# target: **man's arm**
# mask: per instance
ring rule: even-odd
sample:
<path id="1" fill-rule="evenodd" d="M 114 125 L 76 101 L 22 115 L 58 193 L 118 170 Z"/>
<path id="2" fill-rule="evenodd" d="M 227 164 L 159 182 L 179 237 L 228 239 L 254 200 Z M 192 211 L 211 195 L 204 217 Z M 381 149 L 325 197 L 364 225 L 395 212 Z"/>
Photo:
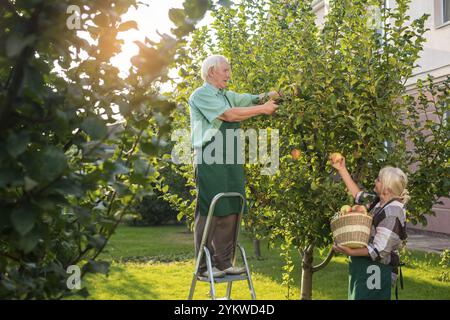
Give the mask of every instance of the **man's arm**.
<path id="1" fill-rule="evenodd" d="M 226 95 L 229 100 L 234 107 L 248 107 L 257 105 L 261 105 L 270 100 L 275 100 L 279 98 L 279 94 L 275 91 L 271 91 L 266 93 L 261 93 L 257 95 L 246 93 L 237 93 L 233 91 L 226 91 Z"/>
<path id="2" fill-rule="evenodd" d="M 217 118 L 223 121 L 230 122 L 239 122 L 250 118 L 259 115 L 263 114 L 270 115 L 274 113 L 278 107 L 271 99 L 263 105 L 254 106 L 250 107 L 237 107 L 231 108 L 227 110 L 221 115 Z"/>

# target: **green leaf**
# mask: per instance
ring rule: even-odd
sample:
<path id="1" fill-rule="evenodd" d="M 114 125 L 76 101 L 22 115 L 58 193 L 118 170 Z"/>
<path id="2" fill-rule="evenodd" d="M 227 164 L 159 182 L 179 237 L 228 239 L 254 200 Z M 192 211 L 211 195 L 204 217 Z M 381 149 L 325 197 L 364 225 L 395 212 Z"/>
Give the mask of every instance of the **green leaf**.
<path id="1" fill-rule="evenodd" d="M 201 19 L 209 8 L 210 2 L 209 0 L 185 0 L 184 5 L 185 11 L 187 16 L 192 19 L 197 20 Z"/>
<path id="2" fill-rule="evenodd" d="M 113 175 L 119 175 L 128 173 L 130 170 L 126 165 L 124 162 L 120 161 L 110 162 L 112 161 L 105 161 L 103 165 L 104 170 L 108 171 Z"/>
<path id="3" fill-rule="evenodd" d="M 88 235 L 88 244 L 92 247 L 97 249 L 101 249 L 105 243 L 106 242 L 106 238 L 104 236 L 100 235 L 96 235 L 92 236 Z"/>
<path id="4" fill-rule="evenodd" d="M 120 197 L 127 195 L 129 195 L 131 192 L 129 187 L 128 187 L 124 184 L 120 182 L 115 182 L 112 187 L 114 188 L 114 189 Z"/>
<path id="5" fill-rule="evenodd" d="M 77 291 L 76 290 L 76 294 L 80 296 L 85 299 L 89 297 L 90 295 L 90 294 L 87 288 L 83 288 L 81 289 Z"/>
<path id="6" fill-rule="evenodd" d="M 97 261 L 89 260 L 83 267 L 84 270 L 85 268 L 85 271 L 93 273 L 98 273 L 107 274 L 109 271 L 110 263 L 105 261 Z"/>
<path id="7" fill-rule="evenodd" d="M 62 174 L 67 167 L 67 160 L 65 154 L 61 150 L 54 146 L 48 146 L 44 151 L 41 157 L 40 166 L 40 175 L 44 176 L 48 180 L 52 180 Z"/>
<path id="8" fill-rule="evenodd" d="M 230 7 L 232 5 L 232 1 L 230 0 L 219 0 L 218 3 L 218 4 L 226 7 Z"/>
<path id="9" fill-rule="evenodd" d="M 37 212 L 30 206 L 23 206 L 23 207 L 13 210 L 10 217 L 12 223 L 16 231 L 22 236 L 28 233 L 34 227 L 37 216 Z"/>
<path id="10" fill-rule="evenodd" d="M 140 159 L 138 159 L 133 162 L 134 172 L 138 174 L 139 175 L 145 175 L 147 171 L 148 166 L 149 166 L 148 162 L 143 159 L 138 158 Z"/>
<path id="11" fill-rule="evenodd" d="M 36 246 L 38 244 L 39 238 L 40 238 L 38 233 L 34 230 L 19 239 L 18 244 L 19 248 L 23 250 L 26 254 L 30 253 Z"/>
<path id="12" fill-rule="evenodd" d="M 0 187 L 3 188 L 12 182 L 15 178 L 16 177 L 15 172 L 11 171 L 13 170 L 7 169 L 6 168 L 0 170 Z"/>
<path id="13" fill-rule="evenodd" d="M 184 9 L 175 8 L 173 8 L 169 10 L 169 17 L 172 22 L 177 26 L 181 26 L 185 24 L 185 14 L 183 10 Z"/>
<path id="14" fill-rule="evenodd" d="M 120 105 L 119 106 L 120 114 L 125 117 L 126 116 L 129 114 L 130 110 L 130 104 L 127 102 L 122 102 L 118 104 Z"/>
<path id="15" fill-rule="evenodd" d="M 158 147 L 154 144 L 151 142 L 141 142 L 140 145 L 141 151 L 148 155 L 153 156 L 157 155 L 158 149 Z"/>
<path id="16" fill-rule="evenodd" d="M 24 84 L 25 82 L 24 94 L 32 98 L 35 102 L 42 103 L 42 94 L 45 88 L 44 85 L 44 80 L 41 71 L 36 68 L 31 66 L 27 66 L 24 71 Z"/>
<path id="17" fill-rule="evenodd" d="M 24 132 L 21 132 L 17 134 L 11 132 L 8 138 L 7 143 L 7 149 L 9 154 L 14 158 L 16 158 L 25 151 L 30 140 L 29 134 Z"/>
<path id="18" fill-rule="evenodd" d="M 68 179 L 64 177 L 64 178 L 60 179 L 55 183 L 52 185 L 52 189 L 61 194 L 62 195 L 73 195 L 78 197 L 82 197 L 83 196 L 85 191 L 80 185 L 78 181 L 74 181 L 70 179 Z"/>
<path id="19" fill-rule="evenodd" d="M 92 137 L 92 139 L 97 140 L 103 139 L 106 135 L 107 133 L 107 129 L 106 125 L 104 121 L 96 117 L 88 117 L 82 122 L 81 127 L 86 133 Z"/>
<path id="20" fill-rule="evenodd" d="M 35 188 L 38 184 L 39 183 L 35 181 L 27 176 L 25 176 L 24 180 L 25 186 L 25 190 L 28 191 L 29 191 Z"/>
<path id="21" fill-rule="evenodd" d="M 26 47 L 31 44 L 35 41 L 36 37 L 35 35 L 31 35 L 24 37 L 21 35 L 17 33 L 12 33 L 8 38 L 6 41 L 6 53 L 9 58 L 12 58 L 20 54 L 24 49 Z"/>
<path id="22" fill-rule="evenodd" d="M 138 26 L 136 21 L 128 21 L 119 25 L 118 30 L 119 31 L 121 32 L 126 31 L 131 29 L 135 29 L 138 30 Z"/>

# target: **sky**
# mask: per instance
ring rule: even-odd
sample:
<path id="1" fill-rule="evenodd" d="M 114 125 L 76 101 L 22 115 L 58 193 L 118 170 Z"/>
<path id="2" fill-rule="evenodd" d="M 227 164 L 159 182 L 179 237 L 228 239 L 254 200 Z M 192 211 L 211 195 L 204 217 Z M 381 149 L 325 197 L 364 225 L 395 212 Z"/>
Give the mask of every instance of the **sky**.
<path id="1" fill-rule="evenodd" d="M 121 70 L 121 76 L 125 77 L 131 65 L 130 58 L 138 53 L 138 48 L 134 41 L 137 40 L 144 41 L 145 37 L 156 41 L 160 40 L 157 31 L 170 34 L 170 29 L 176 26 L 169 20 L 168 13 L 170 8 L 182 8 L 183 0 L 140 0 L 147 5 L 140 4 L 137 10 L 133 7 L 124 15 L 122 17 L 122 21 L 135 20 L 138 24 L 139 30 L 132 29 L 126 32 L 122 32 L 117 38 L 122 39 L 126 42 L 122 45 L 122 52 L 110 60 L 110 62 Z M 208 23 L 208 17 L 206 17 L 198 24 L 201 25 Z"/>

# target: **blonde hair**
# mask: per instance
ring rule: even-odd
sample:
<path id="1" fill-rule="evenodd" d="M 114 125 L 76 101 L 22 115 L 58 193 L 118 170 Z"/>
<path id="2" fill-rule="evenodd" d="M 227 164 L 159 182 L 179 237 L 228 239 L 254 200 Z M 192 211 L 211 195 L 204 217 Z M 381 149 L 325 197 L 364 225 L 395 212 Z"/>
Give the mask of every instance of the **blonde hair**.
<path id="1" fill-rule="evenodd" d="M 383 187 L 383 190 L 388 189 L 392 193 L 394 197 L 401 199 L 401 202 L 405 204 L 410 198 L 408 190 L 406 189 L 408 181 L 406 174 L 400 169 L 395 167 L 387 166 L 382 168 L 379 173 L 379 177 Z"/>
<path id="2" fill-rule="evenodd" d="M 201 72 L 201 76 L 204 81 L 207 81 L 208 75 L 209 70 L 218 66 L 219 64 L 224 63 L 229 63 L 228 59 L 225 56 L 221 55 L 211 55 L 206 58 L 202 63 Z"/>

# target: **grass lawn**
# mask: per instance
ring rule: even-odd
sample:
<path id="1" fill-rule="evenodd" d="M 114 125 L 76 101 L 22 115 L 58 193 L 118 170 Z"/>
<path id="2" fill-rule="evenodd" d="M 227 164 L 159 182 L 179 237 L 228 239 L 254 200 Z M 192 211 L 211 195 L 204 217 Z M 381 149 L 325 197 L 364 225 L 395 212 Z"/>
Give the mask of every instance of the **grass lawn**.
<path id="1" fill-rule="evenodd" d="M 120 226 L 102 255 L 102 259 L 112 261 L 110 275 L 89 275 L 83 280 L 91 294 L 90 299 L 186 299 L 188 294 L 194 268 L 193 235 L 187 231 L 186 226 L 136 227 Z M 417 252 L 410 252 L 407 258 L 407 266 L 403 268 L 405 290 L 400 290 L 400 299 L 443 299 L 450 300 L 450 283 L 438 281 L 438 275 L 443 271 L 438 265 L 439 255 Z M 251 241 L 242 233 L 239 242 L 244 245 L 251 267 L 253 281 L 258 299 L 287 299 L 287 287 L 282 285 L 282 271 L 283 261 L 277 249 L 267 249 L 267 243 L 263 242 L 261 247 L 263 259 L 257 260 L 251 257 L 252 253 Z M 323 270 L 314 275 L 313 290 L 313 299 L 347 299 L 347 264 L 345 256 L 338 256 Z M 250 294 L 245 280 L 233 284 L 232 299 L 250 299 Z M 290 299 L 299 299 L 300 260 L 298 256 L 294 258 L 296 267 L 293 274 L 294 284 L 290 291 Z M 194 299 L 208 299 L 209 286 L 205 283 L 198 282 Z M 226 284 L 218 284 L 216 288 L 219 296 L 224 296 Z M 320 260 L 319 252 L 315 254 L 315 262 Z"/>

